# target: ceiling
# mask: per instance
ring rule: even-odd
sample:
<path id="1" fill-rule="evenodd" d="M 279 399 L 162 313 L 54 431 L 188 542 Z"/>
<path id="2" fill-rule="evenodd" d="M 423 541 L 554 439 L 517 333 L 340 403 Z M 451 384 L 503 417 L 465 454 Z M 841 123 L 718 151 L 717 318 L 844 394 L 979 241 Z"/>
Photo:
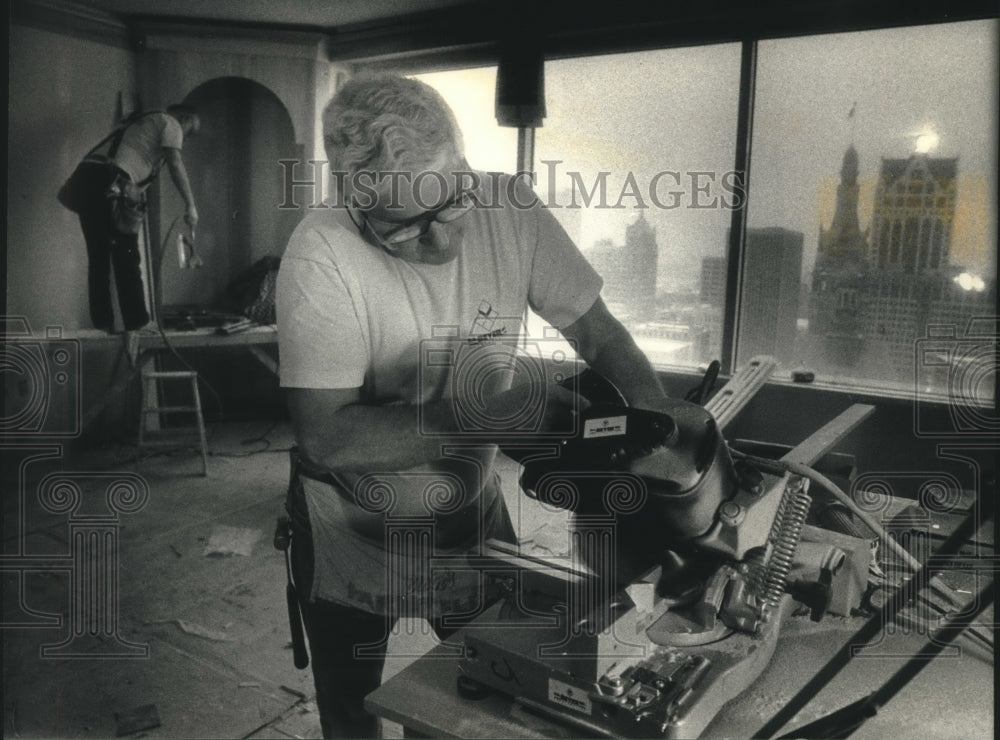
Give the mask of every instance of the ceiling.
<path id="1" fill-rule="evenodd" d="M 152 17 L 160 19 L 177 19 L 233 22 L 239 24 L 278 26 L 296 26 L 310 28 L 333 28 L 341 26 L 374 22 L 387 18 L 475 4 L 475 0 L 185 0 L 77 0 L 76 4 L 102 10 L 125 18 Z"/>
<path id="2" fill-rule="evenodd" d="M 996 16 L 996 0 L 760 0 L 752 5 L 742 0 L 709 0 L 705 2 L 682 2 L 678 0 L 411 0 L 20 0 L 22 4 L 87 8 L 116 17 L 134 31 L 165 24 L 244 27 L 248 32 L 270 34 L 280 30 L 318 32 L 336 41 L 328 51 L 332 59 L 402 64 L 429 50 L 461 50 L 471 62 L 502 49 L 543 47 L 546 57 L 695 43 L 715 43 L 755 37 L 763 38 L 959 20 Z"/>

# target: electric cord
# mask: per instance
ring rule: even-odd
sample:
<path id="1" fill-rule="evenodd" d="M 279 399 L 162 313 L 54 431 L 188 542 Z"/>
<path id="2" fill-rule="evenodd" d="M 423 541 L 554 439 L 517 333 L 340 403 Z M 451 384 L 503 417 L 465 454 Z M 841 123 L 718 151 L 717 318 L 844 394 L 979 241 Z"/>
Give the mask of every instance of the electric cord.
<path id="1" fill-rule="evenodd" d="M 244 446 L 262 442 L 264 448 L 243 453 L 220 453 L 208 451 L 210 456 L 245 457 L 268 451 L 287 452 L 287 449 L 273 449 L 268 436 L 281 421 L 275 419 L 260 435 L 239 441 Z M 155 267 L 156 273 L 151 278 L 153 282 L 157 283 L 170 240 L 174 237 L 183 215 L 177 215 L 170 224 L 158 250 L 153 249 L 150 260 Z M 213 398 L 219 410 L 219 419 L 206 426 L 206 438 L 210 440 L 216 431 L 218 424 L 225 420 L 225 410 L 221 395 L 201 374 L 197 374 L 198 380 Z M 165 331 L 159 315 L 152 320 L 164 346 L 185 369 L 197 373 L 195 369 L 174 347 Z M 111 375 L 116 378 L 121 369 L 124 358 L 129 353 L 127 349 L 117 354 Z M 141 455 L 137 454 L 122 458 L 119 454 L 115 454 L 116 464 L 127 464 L 139 460 Z M 168 456 L 173 452 L 169 450 L 143 453 L 142 458 Z M 134 447 L 134 443 L 118 439 L 118 445 Z M 128 412 L 131 403 L 126 401 L 125 414 L 131 416 Z M 155 305 L 156 296 L 154 283 L 152 296 Z M 147 221 L 145 228 L 148 236 L 149 230 Z M 179 446 L 176 450 L 185 449 Z M 194 447 L 188 448 L 196 451 Z"/>
<path id="2" fill-rule="evenodd" d="M 243 453 L 219 453 L 209 451 L 209 455 L 223 457 L 245 457 L 267 451 L 271 449 L 271 442 L 267 437 L 277 426 L 279 421 L 275 420 L 261 434 L 251 438 L 241 440 L 240 444 L 245 446 L 260 442 L 264 443 L 264 448 Z M 219 410 L 219 420 L 209 426 L 205 433 L 208 438 L 212 437 L 218 426 L 225 418 L 225 410 L 221 395 L 216 390 L 206 379 L 199 374 L 198 379 L 214 398 Z M 163 259 L 168 250 L 168 246 L 183 216 L 179 215 L 173 219 L 162 243 L 156 259 L 158 269 L 162 269 Z M 174 357 L 187 369 L 196 372 L 194 368 L 179 354 L 170 342 L 159 320 L 157 320 L 157 327 L 164 344 Z"/>
<path id="3" fill-rule="evenodd" d="M 270 423 L 262 433 L 256 436 L 247 438 L 240 440 L 240 445 L 247 446 L 257 443 L 263 442 L 264 446 L 260 449 L 252 450 L 245 452 L 208 452 L 212 456 L 219 457 L 246 458 L 266 452 L 288 452 L 290 448 L 272 448 L 271 440 L 267 437 L 282 421 L 278 419 Z"/>
<path id="4" fill-rule="evenodd" d="M 821 473 L 806 465 L 792 461 L 777 460 L 750 455 L 730 448 L 730 452 L 734 457 L 744 460 L 769 472 L 782 475 L 787 472 L 806 478 L 818 485 L 833 496 L 837 501 L 845 506 L 883 542 L 889 550 L 903 562 L 912 573 L 921 572 L 922 564 L 892 538 L 876 519 L 860 508 L 853 499 L 849 496 L 835 483 Z M 960 604 L 962 600 L 935 575 L 931 575 L 927 585 L 937 590 L 955 605 Z M 989 640 L 989 647 L 992 648 L 992 640 Z M 974 627 L 983 626 L 974 623 Z"/>
<path id="5" fill-rule="evenodd" d="M 221 395 L 217 391 L 176 349 L 170 341 L 164 329 L 157 311 L 157 315 L 154 321 L 156 328 L 165 347 L 181 365 L 190 371 L 195 373 L 198 380 L 205 388 L 213 398 L 219 410 L 219 422 L 225 418 L 225 410 Z M 170 240 L 174 235 L 178 225 L 184 215 L 178 215 L 172 221 L 160 246 L 158 254 L 154 255 L 153 261 L 156 267 L 155 283 L 159 283 L 159 275 L 162 270 L 163 261 Z M 218 421 L 206 429 L 206 438 L 210 438 L 214 432 Z M 154 292 L 153 299 L 155 304 L 156 297 Z M 146 229 L 148 234 L 148 223 Z M 153 290 L 158 287 L 154 285 Z"/>
<path id="6" fill-rule="evenodd" d="M 918 570 L 922 564 L 892 538 L 888 534 L 878 521 L 865 512 L 835 483 L 811 467 L 796 462 L 777 460 L 750 455 L 730 448 L 731 454 L 756 466 L 778 474 L 789 472 L 808 479 L 818 485 L 829 493 L 840 503 L 849 508 L 854 515 L 874 532 L 876 536 L 885 541 L 887 547 L 913 571 Z"/>
<path id="7" fill-rule="evenodd" d="M 163 259 L 167 251 L 168 244 L 183 216 L 179 215 L 173 219 L 160 248 L 160 252 L 156 259 L 158 270 L 162 271 Z M 159 333 L 166 347 L 179 362 L 190 371 L 197 372 L 177 351 L 167 336 L 159 318 L 157 318 L 156 322 Z M 210 383 L 199 374 L 198 379 L 214 397 L 219 409 L 220 419 L 225 417 L 224 408 L 221 396 Z"/>
<path id="8" fill-rule="evenodd" d="M 832 681 L 856 655 L 856 646 L 869 644 L 896 617 L 907 601 L 915 596 L 925 575 L 929 572 L 928 566 L 922 566 L 914 578 L 904 582 L 900 588 L 899 598 L 889 600 L 827 661 L 812 678 L 803 685 L 752 737 L 770 738 L 790 721 Z M 966 619 L 952 620 L 936 633 L 944 639 L 937 641 L 933 635 L 915 659 L 911 660 L 890 681 L 894 693 L 883 695 L 880 689 L 862 702 L 869 702 L 876 696 L 883 704 L 949 642 L 959 635 L 966 626 Z M 957 554 L 963 544 L 975 531 L 980 524 L 970 512 L 938 549 L 938 553 L 944 555 Z M 821 734 L 813 724 L 805 736 L 847 738 L 857 727 L 845 725 L 826 729 Z M 994 593 L 992 584 L 974 600 L 977 613 L 968 616 L 969 621 L 991 602 Z M 857 719 L 869 718 L 880 707 L 876 701 L 865 706 L 869 711 L 859 713 Z M 983 503 L 983 513 L 987 519 L 993 516 L 992 500 L 986 499 Z M 829 717 L 838 720 L 844 719 L 838 711 Z M 903 681 L 897 681 L 896 676 L 902 676 Z M 800 737 L 796 734 L 784 737 Z"/>
<path id="9" fill-rule="evenodd" d="M 267 436 L 278 426 L 280 420 L 276 419 L 260 435 L 242 440 L 240 444 L 245 446 L 261 442 L 265 444 L 263 449 L 254 451 L 248 454 L 255 454 L 258 452 L 263 452 L 270 449 L 271 443 Z"/>

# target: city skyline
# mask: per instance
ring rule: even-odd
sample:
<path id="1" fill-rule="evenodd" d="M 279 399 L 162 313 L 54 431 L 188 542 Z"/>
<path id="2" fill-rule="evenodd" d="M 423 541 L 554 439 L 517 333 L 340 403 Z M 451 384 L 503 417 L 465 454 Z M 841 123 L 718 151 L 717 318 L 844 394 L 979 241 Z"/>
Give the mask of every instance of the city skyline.
<path id="1" fill-rule="evenodd" d="M 953 249 L 957 260 L 988 274 L 995 272 L 996 220 L 987 207 L 996 197 L 997 143 L 995 116 L 997 105 L 996 54 L 997 22 L 951 24 L 941 27 L 855 33 L 762 42 L 755 109 L 755 135 L 748 221 L 751 226 L 782 225 L 807 234 L 806 275 L 813 267 L 818 229 L 831 224 L 842 156 L 851 144 L 859 153 L 859 218 L 862 230 L 870 226 L 875 188 L 883 159 L 905 159 L 915 152 L 921 136 L 933 134 L 938 141 L 930 156 L 958 158 L 960 175 Z M 814 198 L 795 197 L 795 192 L 815 194 Z M 769 194 L 765 199 L 753 197 L 760 190 Z"/>

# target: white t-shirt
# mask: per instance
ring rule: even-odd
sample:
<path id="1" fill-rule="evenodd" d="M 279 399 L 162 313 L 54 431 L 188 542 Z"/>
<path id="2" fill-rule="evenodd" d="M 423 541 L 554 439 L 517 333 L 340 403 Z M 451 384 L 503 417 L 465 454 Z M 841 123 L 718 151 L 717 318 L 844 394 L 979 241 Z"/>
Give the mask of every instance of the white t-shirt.
<path id="1" fill-rule="evenodd" d="M 324 209 L 307 214 L 290 238 L 277 279 L 277 315 L 282 386 L 313 389 L 361 388 L 362 402 L 369 404 L 416 403 L 468 396 L 474 399 L 478 384 L 510 382 L 509 361 L 515 345 L 527 343 L 529 354 L 545 355 L 545 337 L 524 337 L 524 318 L 528 305 L 556 328 L 566 327 L 585 313 L 596 301 L 603 283 L 549 211 L 542 207 L 524 182 L 505 176 L 482 175 L 479 206 L 461 218 L 465 238 L 455 259 L 441 266 L 407 262 L 363 240 L 343 209 Z M 412 469 L 342 477 L 345 497 L 312 480 L 305 486 L 315 550 L 314 596 L 382 613 L 390 585 L 388 562 L 399 564 L 400 553 L 386 553 L 395 520 L 428 519 L 449 542 L 444 550 L 435 543 L 434 555 L 448 558 L 473 549 L 490 532 L 488 519 L 499 493 L 492 470 L 495 447 L 481 443 Z M 431 568 L 437 600 L 432 612 L 450 611 L 467 602 L 455 593 L 464 577 Z M 450 522 L 460 520 L 470 534 L 457 543 L 448 536 Z M 459 422 L 471 431 L 477 430 L 476 410 L 471 404 Z M 407 599 L 410 605 L 431 584 L 417 577 Z M 478 531 L 469 531 L 468 522 L 479 520 Z M 479 588 L 477 576 L 464 586 Z M 441 589 L 441 577 L 450 585 Z"/>
<path id="2" fill-rule="evenodd" d="M 114 159 L 116 165 L 127 173 L 134 183 L 140 183 L 149 177 L 153 170 L 165 156 L 165 149 L 181 149 L 183 145 L 183 130 L 180 123 L 171 115 L 161 112 L 155 112 L 143 116 L 137 121 L 127 127 Z"/>

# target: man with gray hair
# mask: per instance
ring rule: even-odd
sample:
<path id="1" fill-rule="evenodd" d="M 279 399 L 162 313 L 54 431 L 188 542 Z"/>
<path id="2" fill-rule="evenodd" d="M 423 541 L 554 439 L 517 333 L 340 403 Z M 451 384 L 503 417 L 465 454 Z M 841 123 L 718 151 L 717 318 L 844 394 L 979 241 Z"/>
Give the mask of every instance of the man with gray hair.
<path id="1" fill-rule="evenodd" d="M 521 178 L 474 172 L 465 161 L 461 135 L 452 112 L 434 89 L 413 79 L 375 75 L 346 82 L 328 105 L 322 122 L 334 189 L 329 207 L 309 213 L 289 239 L 276 285 L 281 372 L 298 447 L 289 494 L 293 571 L 309 645 L 324 736 L 375 736 L 379 723 L 363 709 L 364 696 L 379 686 L 388 635 L 398 617 L 425 617 L 442 637 L 447 615 L 475 616 L 497 597 L 489 579 L 466 560 L 489 538 L 515 538 L 495 468 L 498 443 L 532 442 L 550 432 L 571 429 L 580 397 L 556 383 L 571 361 L 546 380 L 547 364 L 523 371 L 516 359 L 526 351 L 544 355 L 549 338 L 525 337 L 524 318 L 529 307 L 560 331 L 586 363 L 617 386 L 631 405 L 655 409 L 666 398 L 653 370 L 623 326 L 611 316 L 600 297 L 602 280 Z"/>

